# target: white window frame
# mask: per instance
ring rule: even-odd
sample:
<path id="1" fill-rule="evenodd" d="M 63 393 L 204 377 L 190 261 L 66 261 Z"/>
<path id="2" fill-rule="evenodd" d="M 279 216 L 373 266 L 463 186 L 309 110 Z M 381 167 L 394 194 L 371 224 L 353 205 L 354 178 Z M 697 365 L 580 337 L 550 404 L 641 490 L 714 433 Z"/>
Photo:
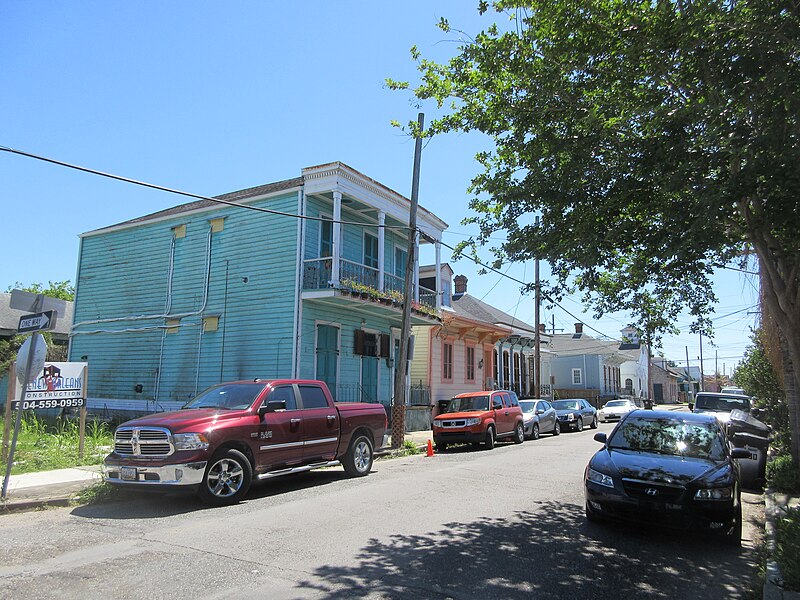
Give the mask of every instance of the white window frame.
<path id="1" fill-rule="evenodd" d="M 582 369 L 578 368 L 572 368 L 572 385 L 583 385 Z"/>
<path id="2" fill-rule="evenodd" d="M 333 218 L 332 214 L 320 212 L 319 217 L 330 221 L 331 231 L 331 257 L 333 252 Z M 323 258 L 322 253 L 323 233 L 324 221 L 319 221 L 320 224 L 318 240 L 318 257 Z"/>

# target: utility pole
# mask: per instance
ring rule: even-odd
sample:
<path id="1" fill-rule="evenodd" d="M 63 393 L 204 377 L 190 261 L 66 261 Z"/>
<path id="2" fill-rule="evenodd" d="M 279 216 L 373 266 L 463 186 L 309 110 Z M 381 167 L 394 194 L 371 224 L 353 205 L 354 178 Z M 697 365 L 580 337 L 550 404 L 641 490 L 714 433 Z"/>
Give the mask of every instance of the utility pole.
<path id="1" fill-rule="evenodd" d="M 689 402 L 693 402 L 694 393 L 690 371 L 690 367 L 688 351 L 688 346 L 685 346 L 686 358 L 686 365 L 687 387 L 687 399 Z"/>
<path id="2" fill-rule="evenodd" d="M 399 351 L 395 374 L 394 396 L 392 408 L 391 432 L 392 448 L 397 449 L 403 445 L 405 431 L 405 402 L 406 380 L 408 372 L 408 354 L 411 325 L 411 316 L 412 286 L 414 267 L 417 259 L 416 252 L 417 211 L 418 207 L 419 179 L 422 145 L 422 137 L 424 122 L 424 113 L 418 113 L 418 130 L 416 136 L 409 223 L 407 259 L 404 282 L 404 298 L 402 316 L 402 324 Z"/>
<path id="3" fill-rule="evenodd" d="M 701 332 L 699 335 L 699 342 L 700 354 L 699 358 L 700 364 L 700 391 L 705 391 L 704 386 L 704 379 L 703 356 L 703 350 L 702 341 L 703 337 Z"/>
<path id="4" fill-rule="evenodd" d="M 540 285 L 539 258 L 535 258 L 535 331 L 534 342 L 535 346 L 534 351 L 535 366 L 534 381 L 534 397 L 539 398 L 541 395 L 541 362 L 540 347 L 541 343 L 540 328 L 540 306 L 541 302 Z M 540 218 L 537 214 L 535 221 L 535 225 L 538 231 Z"/>

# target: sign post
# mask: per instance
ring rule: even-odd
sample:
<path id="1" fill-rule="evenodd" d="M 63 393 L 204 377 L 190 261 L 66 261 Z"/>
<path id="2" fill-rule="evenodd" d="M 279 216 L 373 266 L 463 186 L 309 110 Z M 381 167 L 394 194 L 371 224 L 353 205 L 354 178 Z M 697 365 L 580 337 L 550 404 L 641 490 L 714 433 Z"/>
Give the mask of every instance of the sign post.
<path id="1" fill-rule="evenodd" d="M 22 385 L 21 398 L 17 411 L 14 431 L 8 458 L 7 466 L 2 488 L 2 500 L 7 498 L 7 490 L 11 472 L 16 444 L 21 423 L 23 408 L 28 386 L 31 380 L 31 376 L 43 369 L 46 352 L 46 344 L 41 334 L 35 333 L 25 341 L 18 354 L 18 359 L 26 364 L 22 378 L 17 372 L 17 377 Z"/>

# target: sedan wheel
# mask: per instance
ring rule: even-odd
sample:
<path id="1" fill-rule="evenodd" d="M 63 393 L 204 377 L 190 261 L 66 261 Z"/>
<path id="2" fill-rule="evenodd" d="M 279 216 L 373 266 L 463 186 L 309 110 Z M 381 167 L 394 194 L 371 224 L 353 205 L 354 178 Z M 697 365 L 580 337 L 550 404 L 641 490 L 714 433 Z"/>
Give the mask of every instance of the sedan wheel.
<path id="1" fill-rule="evenodd" d="M 539 425 L 535 423 L 534 422 L 531 438 L 534 440 L 538 440 L 540 436 Z"/>
<path id="2" fill-rule="evenodd" d="M 598 426 L 598 420 L 596 415 L 595 415 L 590 426 L 592 429 L 596 429 Z"/>
<path id="3" fill-rule="evenodd" d="M 554 427 L 553 432 L 552 432 L 555 437 L 561 433 L 561 429 L 560 422 L 556 420 Z"/>
<path id="4" fill-rule="evenodd" d="M 575 429 L 578 433 L 579 432 L 583 430 L 583 421 L 581 417 L 578 417 L 578 418 L 575 425 Z"/>

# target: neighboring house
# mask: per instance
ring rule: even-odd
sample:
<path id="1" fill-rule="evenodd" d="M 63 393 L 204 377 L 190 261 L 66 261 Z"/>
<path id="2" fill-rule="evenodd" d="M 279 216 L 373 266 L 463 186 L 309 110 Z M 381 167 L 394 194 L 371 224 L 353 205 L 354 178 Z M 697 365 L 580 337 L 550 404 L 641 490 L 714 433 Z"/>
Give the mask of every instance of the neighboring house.
<path id="1" fill-rule="evenodd" d="M 700 382 L 702 377 L 700 367 L 675 367 L 674 370 L 679 374 L 678 381 L 679 392 L 681 400 L 689 402 L 693 400 L 694 396 L 701 390 Z"/>
<path id="2" fill-rule="evenodd" d="M 65 301 L 65 313 L 57 315 L 55 328 L 49 332 L 49 336 L 52 341 L 48 350 L 48 360 L 63 361 L 66 357 L 70 331 L 73 319 L 74 303 L 70 301 Z M 26 315 L 25 311 L 10 308 L 11 298 L 11 293 L 0 293 L 0 340 L 9 340 L 16 336 L 20 318 Z M 8 372 L 2 372 L 0 376 L 0 406 L 4 406 L 8 391 Z"/>
<path id="3" fill-rule="evenodd" d="M 667 360 L 663 357 L 654 357 L 651 362 L 650 378 L 652 389 L 652 397 L 654 403 L 677 403 L 680 399 L 679 394 L 678 383 L 681 373 L 669 365 Z"/>
<path id="4" fill-rule="evenodd" d="M 632 395 L 638 398 L 647 398 L 649 389 L 646 346 L 623 335 L 623 342 L 597 339 L 583 332 L 583 323 L 575 323 L 575 333 L 567 334 L 554 334 L 551 339 L 552 350 L 555 354 L 551 365 L 554 381 L 553 385 L 559 397 L 582 397 L 597 405 L 605 399 L 622 395 Z M 630 328 L 626 328 L 622 332 L 630 334 Z"/>
<path id="5" fill-rule="evenodd" d="M 90 362 L 89 406 L 96 410 L 145 412 L 179 407 L 201 390 L 222 381 L 258 378 L 314 378 L 326 381 L 338 401 L 391 402 L 402 315 L 400 303 L 407 253 L 410 200 L 340 162 L 303 169 L 299 177 L 186 204 L 81 235 L 71 359 Z M 414 284 L 412 325 L 431 326 L 439 324 L 436 293 Z M 448 225 L 421 206 L 416 219 L 424 241 L 433 240 L 439 257 L 441 234 Z M 419 282 L 418 265 L 414 265 L 415 282 Z M 247 205 L 251 210 L 217 201 Z"/>
<path id="6" fill-rule="evenodd" d="M 467 294 L 467 278 L 460 274 L 451 280 L 453 272 L 448 265 L 442 265 L 441 270 L 442 324 L 431 328 L 414 328 L 415 350 L 412 365 L 412 385 L 427 386 L 435 415 L 439 413 L 442 404 L 458 393 L 501 388 L 515 390 L 520 397 L 534 397 L 534 350 L 535 328 Z M 542 386 L 547 397 L 550 376 L 549 363 L 550 351 L 545 347 L 550 337 L 542 332 L 541 337 Z M 431 278 L 435 267 L 422 267 L 420 271 L 421 282 L 425 285 L 433 285 Z"/>

